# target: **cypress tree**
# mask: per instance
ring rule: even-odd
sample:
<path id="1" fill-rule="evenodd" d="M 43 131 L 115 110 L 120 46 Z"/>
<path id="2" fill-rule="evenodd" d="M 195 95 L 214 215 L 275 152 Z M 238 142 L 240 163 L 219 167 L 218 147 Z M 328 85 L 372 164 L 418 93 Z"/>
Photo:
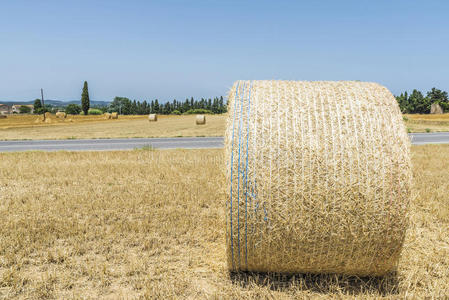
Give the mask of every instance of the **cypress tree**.
<path id="1" fill-rule="evenodd" d="M 156 99 L 154 105 L 154 113 L 160 113 L 160 111 L 158 99 Z"/>
<path id="2" fill-rule="evenodd" d="M 90 102 L 88 90 L 88 84 L 86 80 L 84 83 L 81 99 L 81 102 L 82 110 L 84 113 L 84 115 L 87 115 L 90 107 Z"/>

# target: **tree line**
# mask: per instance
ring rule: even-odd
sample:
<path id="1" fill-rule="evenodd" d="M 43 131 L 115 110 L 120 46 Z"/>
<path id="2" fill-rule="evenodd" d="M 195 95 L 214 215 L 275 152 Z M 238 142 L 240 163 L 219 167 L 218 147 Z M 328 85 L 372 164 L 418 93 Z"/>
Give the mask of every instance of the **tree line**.
<path id="1" fill-rule="evenodd" d="M 196 100 L 192 97 L 183 101 L 177 101 L 176 99 L 171 102 L 161 103 L 157 100 L 147 101 L 132 101 L 125 97 L 115 97 L 111 103 L 107 106 L 97 106 L 91 109 L 87 82 L 84 83 L 81 100 L 81 105 L 71 104 L 65 107 L 65 111 L 70 114 L 78 114 L 82 112 L 85 114 L 97 114 L 107 112 L 117 112 L 124 115 L 142 115 L 154 113 L 159 114 L 179 114 L 202 113 L 220 114 L 227 112 L 227 106 L 222 96 L 213 98 Z M 425 114 L 430 113 L 430 108 L 433 103 L 439 104 L 444 111 L 449 112 L 449 106 L 448 93 L 434 87 L 424 96 L 422 92 L 415 89 L 409 95 L 407 91 L 395 97 L 402 113 L 415 114 L 413 113 Z M 56 109 L 49 106 L 42 107 L 41 99 L 36 99 L 34 103 L 34 113 L 41 113 L 47 111 L 53 111 Z"/>
<path id="2" fill-rule="evenodd" d="M 436 88 L 432 88 L 431 91 L 428 91 L 425 97 L 422 92 L 414 89 L 411 94 L 408 94 L 407 91 L 396 97 L 399 106 L 402 113 L 415 114 L 425 114 L 430 113 L 430 108 L 433 103 L 438 103 L 445 112 L 449 112 L 449 106 L 448 93 Z"/>
<path id="3" fill-rule="evenodd" d="M 125 97 L 115 97 L 113 101 L 107 106 L 100 106 L 96 105 L 92 106 L 86 104 L 83 106 L 76 104 L 70 104 L 63 108 L 59 108 L 49 105 L 45 105 L 45 110 L 42 106 L 41 99 L 36 99 L 34 103 L 34 112 L 38 114 L 45 112 L 54 112 L 63 110 L 69 114 L 79 114 L 83 112 L 85 114 L 93 114 L 109 112 L 116 112 L 123 115 L 142 115 L 154 113 L 159 114 L 191 114 L 202 113 L 219 114 L 227 112 L 227 106 L 222 96 L 218 97 L 206 99 L 205 98 L 197 99 L 191 98 L 184 101 L 173 100 L 173 102 L 159 103 L 158 99 L 150 101 L 143 101 L 131 100 Z"/>
<path id="4" fill-rule="evenodd" d="M 203 113 L 220 114 L 227 111 L 226 105 L 222 96 L 218 97 L 206 99 L 202 98 L 198 100 L 192 97 L 183 101 L 174 100 L 171 102 L 159 103 L 158 99 L 150 101 L 145 100 L 141 102 L 136 100 L 132 101 L 125 97 L 115 97 L 113 101 L 107 106 L 107 111 L 113 111 L 125 115 L 137 115 L 154 113 L 159 114 L 176 114 Z"/>
<path id="5" fill-rule="evenodd" d="M 91 106 L 88 89 L 88 84 L 85 80 L 83 87 L 81 98 L 81 105 L 75 104 L 68 104 L 63 110 L 69 114 L 80 114 L 82 111 L 85 115 L 90 114 L 99 114 L 107 112 L 116 112 L 125 115 L 142 115 L 154 113 L 159 114 L 187 114 L 202 113 L 219 114 L 227 112 L 227 106 L 222 96 L 208 99 L 202 98 L 198 101 L 192 97 L 183 101 L 178 101 L 175 99 L 171 102 L 159 103 L 158 99 L 150 101 L 132 101 L 128 98 L 124 97 L 115 97 L 109 105 L 105 106 Z M 34 103 L 34 109 L 35 113 L 54 112 L 61 109 L 46 105 L 44 108 L 40 99 L 36 99 Z"/>

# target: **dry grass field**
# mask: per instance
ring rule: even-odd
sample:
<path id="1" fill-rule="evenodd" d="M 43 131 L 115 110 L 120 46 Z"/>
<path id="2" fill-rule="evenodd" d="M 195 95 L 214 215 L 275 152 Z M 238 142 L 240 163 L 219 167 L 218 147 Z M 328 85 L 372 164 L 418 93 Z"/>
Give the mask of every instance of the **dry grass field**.
<path id="1" fill-rule="evenodd" d="M 411 225 L 407 235 L 398 274 L 383 278 L 363 278 L 326 275 L 302 275 L 290 276 L 255 274 L 231 275 L 227 272 L 225 255 L 224 177 L 221 171 L 223 150 L 185 150 L 109 152 L 52 152 L 0 153 L 0 298 L 38 299 L 49 298 L 85 298 L 214 299 L 260 299 L 337 298 L 444 299 L 449 297 L 449 160 L 449 145 L 413 146 L 413 158 L 415 182 L 414 198 L 411 207 Z"/>
<path id="2" fill-rule="evenodd" d="M 405 124 L 410 132 L 434 132 L 449 131 L 449 113 L 444 114 L 436 115 L 424 114 L 412 114 L 404 115 Z"/>
<path id="3" fill-rule="evenodd" d="M 167 116 L 158 116 L 158 122 L 148 122 L 148 116 L 120 116 L 118 120 L 106 120 L 101 116 L 73 116 L 69 115 L 66 119 L 59 120 L 52 116 L 52 123 L 34 123 L 38 116 L 28 115 L 12 115 L 5 119 L 0 119 L 0 140 L 39 139 L 77 139 L 100 138 L 122 138 L 145 137 L 175 137 L 182 136 L 186 137 L 195 136 L 219 136 L 223 135 L 225 126 L 225 115 L 206 115 L 206 124 L 201 126 L 195 125 L 195 115 Z"/>
<path id="4" fill-rule="evenodd" d="M 38 116 L 28 115 L 12 115 L 5 119 L 0 119 L 0 140 L 41 139 L 76 139 L 99 138 L 122 138 L 145 137 L 175 137 L 182 136 L 186 137 L 195 136 L 220 136 L 224 135 L 226 119 L 226 115 L 208 115 L 206 125 L 199 126 L 195 125 L 195 115 L 181 116 L 166 116 L 160 115 L 157 122 L 148 122 L 148 116 L 120 116 L 118 120 L 106 120 L 99 116 L 69 116 L 64 120 L 59 120 L 52 116 L 52 123 L 34 123 Z M 431 132 L 444 131 L 449 131 L 449 114 L 442 115 L 404 115 L 405 119 L 405 123 L 410 132 L 425 132 L 429 129 Z"/>

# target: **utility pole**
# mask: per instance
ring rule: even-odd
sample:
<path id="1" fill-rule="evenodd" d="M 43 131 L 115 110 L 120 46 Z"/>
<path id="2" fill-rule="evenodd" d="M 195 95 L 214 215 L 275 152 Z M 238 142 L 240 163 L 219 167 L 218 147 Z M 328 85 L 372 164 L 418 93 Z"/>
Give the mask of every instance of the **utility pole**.
<path id="1" fill-rule="evenodd" d="M 41 96 L 43 111 L 43 118 L 44 122 L 46 120 L 45 109 L 44 98 L 43 94 L 43 90 L 41 87 Z"/>

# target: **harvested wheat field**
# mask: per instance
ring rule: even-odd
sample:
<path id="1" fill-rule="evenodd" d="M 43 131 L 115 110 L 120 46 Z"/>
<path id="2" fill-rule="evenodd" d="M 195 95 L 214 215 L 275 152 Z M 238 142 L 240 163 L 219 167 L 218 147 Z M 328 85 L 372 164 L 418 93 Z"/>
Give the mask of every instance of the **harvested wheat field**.
<path id="1" fill-rule="evenodd" d="M 13 115 L 5 119 L 0 119 L 0 140 L 41 139 L 78 139 L 101 138 L 125 138 L 148 137 L 176 137 L 181 136 L 185 137 L 202 136 L 223 136 L 225 125 L 225 115 L 207 115 L 208 120 L 205 126 L 195 126 L 195 115 L 186 115 L 176 116 L 158 115 L 158 121 L 148 126 L 148 115 L 132 116 L 120 115 L 118 119 L 113 119 L 107 118 L 103 115 L 89 116 L 75 115 L 77 116 L 68 115 L 66 119 L 58 119 L 53 116 L 51 123 L 35 122 L 38 116 L 28 115 Z"/>
<path id="2" fill-rule="evenodd" d="M 405 124 L 410 132 L 442 132 L 449 131 L 449 113 L 444 114 L 408 114 L 404 115 Z"/>
<path id="3" fill-rule="evenodd" d="M 301 275 L 291 276 L 255 274 L 230 275 L 226 262 L 225 241 L 225 198 L 223 164 L 223 150 L 187 150 L 100 152 L 32 152 L 0 154 L 0 298 L 40 299 L 45 298 L 103 298 L 206 299 L 241 299 L 356 298 L 437 298 L 449 297 L 449 200 L 447 184 L 449 180 L 449 145 L 412 146 L 413 171 L 415 179 L 410 210 L 411 220 L 397 274 L 379 278 L 360 278 L 355 276 Z"/>

